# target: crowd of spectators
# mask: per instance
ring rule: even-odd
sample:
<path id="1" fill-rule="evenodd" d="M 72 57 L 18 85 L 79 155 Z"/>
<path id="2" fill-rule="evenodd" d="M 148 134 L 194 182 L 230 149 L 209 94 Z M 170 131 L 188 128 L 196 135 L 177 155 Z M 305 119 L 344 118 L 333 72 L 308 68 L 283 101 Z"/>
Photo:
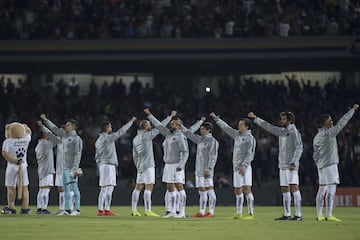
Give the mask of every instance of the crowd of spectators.
<path id="1" fill-rule="evenodd" d="M 235 129 L 239 119 L 251 111 L 274 124 L 278 124 L 280 111 L 291 110 L 296 116 L 296 124 L 302 135 L 304 150 L 301 160 L 300 177 L 302 184 L 315 187 L 317 179 L 316 169 L 312 159 L 312 140 L 317 131 L 317 120 L 322 113 L 331 113 L 335 123 L 354 103 L 360 103 L 360 85 L 349 85 L 344 79 L 339 81 L 329 80 L 323 88 L 317 84 L 313 85 L 306 81 L 297 79 L 293 76 L 287 76 L 287 82 L 280 81 L 270 82 L 263 80 L 218 78 L 219 94 L 216 96 L 210 92 L 201 97 L 197 91 L 183 91 L 171 80 L 159 83 L 154 78 L 154 87 L 145 86 L 139 81 L 135 80 L 127 91 L 121 80 L 114 78 L 113 82 L 98 86 L 95 81 L 91 81 L 88 94 L 79 95 L 79 87 L 74 79 L 69 84 L 61 80 L 54 84 L 50 79 L 41 84 L 41 80 L 29 77 L 24 81 L 20 80 L 16 87 L 11 80 L 0 77 L 0 135 L 4 137 L 4 123 L 18 121 L 27 123 L 34 132 L 28 153 L 28 160 L 30 167 L 36 167 L 34 150 L 39 134 L 36 121 L 43 112 L 57 124 L 63 124 L 69 117 L 78 119 L 80 123 L 79 134 L 85 142 L 81 167 L 95 167 L 94 152 L 94 143 L 100 131 L 99 125 L 102 120 L 109 119 L 116 130 L 134 116 L 140 119 L 146 118 L 142 110 L 147 106 L 160 120 L 173 110 L 177 110 L 185 125 L 189 126 L 202 116 L 207 116 L 210 121 L 209 113 L 213 111 L 217 113 Z M 360 121 L 358 113 L 338 136 L 340 162 L 339 169 L 343 186 L 360 186 Z M 253 132 L 257 140 L 256 156 L 253 163 L 254 175 L 254 182 L 259 188 L 265 182 L 278 178 L 277 161 L 278 143 L 276 138 L 254 126 Z M 214 124 L 214 135 L 220 142 L 218 163 L 216 169 L 216 177 L 220 180 L 231 179 L 232 167 L 232 140 L 228 137 Z M 134 179 L 135 169 L 132 160 L 132 139 L 136 133 L 136 127 L 132 127 L 130 131 L 116 142 L 120 164 L 119 172 L 122 179 Z M 157 176 L 161 176 L 162 163 L 162 137 L 158 136 L 154 141 L 154 149 L 157 167 Z M 196 146 L 189 142 L 191 152 L 186 171 L 193 172 Z M 1 160 L 0 166 L 5 167 L 5 161 Z M 221 185 L 226 186 L 222 180 Z"/>
<path id="2" fill-rule="evenodd" d="M 81 0 L 0 0 L 0 39 L 107 39 L 130 38 L 213 38 L 236 37 L 306 36 L 329 35 L 358 35 L 360 31 L 360 0 L 212 0 Z"/>

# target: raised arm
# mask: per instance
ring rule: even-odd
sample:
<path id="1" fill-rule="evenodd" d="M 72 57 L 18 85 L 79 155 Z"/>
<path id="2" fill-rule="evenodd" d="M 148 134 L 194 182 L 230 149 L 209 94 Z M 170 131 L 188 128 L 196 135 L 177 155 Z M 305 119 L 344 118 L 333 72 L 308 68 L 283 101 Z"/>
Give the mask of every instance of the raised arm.
<path id="1" fill-rule="evenodd" d="M 206 119 L 205 117 L 201 117 L 201 119 L 199 120 L 190 127 L 189 130 L 191 133 L 195 133 L 200 127 Z"/>
<path id="2" fill-rule="evenodd" d="M 231 127 L 217 115 L 213 112 L 209 114 L 215 121 L 218 126 L 228 135 L 232 138 L 234 139 L 239 133 L 239 132 Z"/>
<path id="3" fill-rule="evenodd" d="M 149 120 L 160 133 L 164 136 L 166 136 L 170 134 L 171 133 L 170 130 L 163 125 L 161 123 L 158 119 L 153 116 L 148 108 L 147 108 L 143 110 L 147 116 Z"/>
<path id="4" fill-rule="evenodd" d="M 181 130 L 185 136 L 193 142 L 197 144 L 200 143 L 201 139 L 201 136 L 197 135 L 192 132 L 187 128 L 185 126 L 181 125 Z"/>
<path id="5" fill-rule="evenodd" d="M 352 108 L 340 118 L 340 119 L 337 123 L 337 124 L 332 127 L 328 129 L 328 134 L 333 137 L 335 137 L 347 124 L 354 114 L 355 112 L 359 107 L 359 105 L 358 104 L 354 104 Z"/>
<path id="6" fill-rule="evenodd" d="M 37 121 L 37 123 L 39 126 L 41 131 L 48 136 L 49 140 L 54 144 L 52 145 L 56 145 L 60 143 L 61 141 L 61 139 L 53 134 L 47 127 L 42 124 L 42 121 Z"/>
<path id="7" fill-rule="evenodd" d="M 160 133 L 158 129 L 155 128 L 150 131 L 145 133 L 144 136 L 148 139 L 153 139 Z M 178 113 L 176 111 L 172 111 L 169 116 L 166 117 L 161 123 L 161 125 L 166 126 L 168 125 L 172 118 L 173 117 Z"/>
<path id="8" fill-rule="evenodd" d="M 133 116 L 129 122 L 124 125 L 114 133 L 110 134 L 107 135 L 107 140 L 110 142 L 115 142 L 115 141 L 126 133 L 137 119 L 137 118 Z"/>
<path id="9" fill-rule="evenodd" d="M 48 128 L 57 136 L 61 137 L 65 137 L 66 135 L 66 133 L 59 128 L 52 122 L 47 118 L 45 114 L 41 114 L 40 117 Z"/>
<path id="10" fill-rule="evenodd" d="M 258 117 L 252 112 L 251 111 L 248 115 L 249 118 L 254 120 L 254 124 L 255 123 L 262 128 L 272 134 L 278 137 L 279 136 L 280 136 L 282 131 L 284 131 L 284 128 L 271 125 L 271 124 L 264 120 Z"/>

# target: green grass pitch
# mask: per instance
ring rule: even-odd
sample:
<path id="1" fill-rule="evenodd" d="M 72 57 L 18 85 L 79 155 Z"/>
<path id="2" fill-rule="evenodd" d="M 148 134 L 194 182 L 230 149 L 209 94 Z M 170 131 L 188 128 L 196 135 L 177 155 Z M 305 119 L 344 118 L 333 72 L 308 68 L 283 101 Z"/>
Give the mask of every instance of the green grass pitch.
<path id="1" fill-rule="evenodd" d="M 85 239 L 108 240 L 112 239 L 129 240 L 140 240 L 144 239 L 155 240 L 188 240 L 197 239 L 215 240 L 240 239 L 255 240 L 259 239 L 294 240 L 299 239 L 304 240 L 339 239 L 344 240 L 348 239 L 355 240 L 360 239 L 360 208 L 334 208 L 334 215 L 342 219 L 342 222 L 315 222 L 315 207 L 303 207 L 304 220 L 300 222 L 292 221 L 274 221 L 274 218 L 281 216 L 283 207 L 255 207 L 255 219 L 250 221 L 229 219 L 235 211 L 235 207 L 216 207 L 216 216 L 212 219 L 189 218 L 183 219 L 168 219 L 144 217 L 130 217 L 130 206 L 113 206 L 112 210 L 120 215 L 116 217 L 96 217 L 97 206 L 82 206 L 81 216 L 36 215 L 34 206 L 30 215 L 0 215 L 1 240 L 36 239 L 54 240 L 59 239 Z M 187 207 L 187 214 L 192 215 L 198 211 L 198 206 Z M 162 214 L 165 209 L 161 206 L 155 206 L 152 211 Z M 56 207 L 52 206 L 48 208 L 55 213 Z M 141 206 L 138 211 L 144 212 Z"/>

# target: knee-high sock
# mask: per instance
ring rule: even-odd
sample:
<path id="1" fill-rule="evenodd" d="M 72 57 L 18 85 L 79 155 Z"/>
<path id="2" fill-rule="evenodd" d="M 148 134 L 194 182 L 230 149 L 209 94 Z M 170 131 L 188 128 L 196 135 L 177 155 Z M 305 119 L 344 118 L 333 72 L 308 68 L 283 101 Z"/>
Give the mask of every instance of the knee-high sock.
<path id="1" fill-rule="evenodd" d="M 316 213 L 318 217 L 322 217 L 322 212 L 324 205 L 324 198 L 326 193 L 327 187 L 328 186 L 319 186 L 318 192 L 316 194 Z"/>
<path id="2" fill-rule="evenodd" d="M 209 213 L 214 214 L 214 212 L 216 204 L 217 199 L 214 189 L 209 189 L 211 190 L 207 190 L 208 198 L 209 196 Z"/>
<path id="3" fill-rule="evenodd" d="M 250 193 L 246 195 L 247 205 L 248 209 L 248 213 L 249 215 L 253 215 L 254 213 L 254 197 L 252 193 L 250 191 Z"/>
<path id="4" fill-rule="evenodd" d="M 41 209 L 43 204 L 42 203 L 42 199 L 43 201 L 42 197 L 42 193 L 43 189 L 41 189 L 43 188 L 39 189 L 37 196 L 37 209 Z"/>
<path id="5" fill-rule="evenodd" d="M 105 200 L 106 189 L 105 187 L 101 187 L 98 198 L 98 209 L 100 210 L 104 210 Z"/>
<path id="6" fill-rule="evenodd" d="M 177 213 L 180 212 L 180 203 L 181 205 L 180 201 L 181 203 L 180 195 L 179 191 L 176 189 L 174 190 L 175 194 L 175 209 Z"/>
<path id="7" fill-rule="evenodd" d="M 140 192 L 140 191 L 135 188 L 132 193 L 132 211 L 136 211 L 137 209 L 138 203 Z"/>
<path id="8" fill-rule="evenodd" d="M 79 189 L 77 183 L 73 183 L 71 184 L 74 194 L 75 210 L 79 210 L 80 212 L 80 201 L 81 197 Z"/>
<path id="9" fill-rule="evenodd" d="M 165 209 L 166 212 L 170 212 L 170 206 L 168 205 L 169 201 L 169 191 L 167 190 L 164 197 Z"/>
<path id="10" fill-rule="evenodd" d="M 65 208 L 65 196 L 64 192 L 59 192 L 59 208 L 60 210 L 64 210 Z"/>
<path id="11" fill-rule="evenodd" d="M 71 205 L 70 209 L 73 210 L 74 209 L 75 201 L 75 196 L 74 198 L 75 195 L 73 190 L 72 189 L 71 187 L 70 194 L 71 201 Z"/>
<path id="12" fill-rule="evenodd" d="M 326 216 L 328 217 L 332 216 L 332 212 L 334 205 L 334 201 L 336 190 L 336 185 L 334 184 L 330 185 L 327 186 L 326 204 Z"/>
<path id="13" fill-rule="evenodd" d="M 175 201 L 176 195 L 175 191 L 171 192 L 168 192 L 168 195 L 166 201 L 167 199 L 167 204 L 169 211 L 171 214 L 175 214 L 176 210 L 175 205 Z"/>
<path id="14" fill-rule="evenodd" d="M 295 216 L 301 217 L 302 215 L 301 210 L 302 206 L 301 208 L 301 203 L 302 199 L 301 194 L 299 190 L 296 191 L 292 193 L 294 198 L 295 214 Z"/>
<path id="15" fill-rule="evenodd" d="M 240 195 L 236 195 L 236 208 L 237 214 L 242 214 L 243 208 L 244 196 L 242 192 Z"/>
<path id="16" fill-rule="evenodd" d="M 42 209 L 47 209 L 48 205 L 49 199 L 50 188 L 47 188 L 43 189 L 42 199 L 43 197 L 42 205 Z"/>
<path id="17" fill-rule="evenodd" d="M 145 189 L 143 199 L 144 197 L 144 201 L 145 211 L 151 211 L 151 206 L 152 204 L 151 199 L 152 191 Z"/>
<path id="18" fill-rule="evenodd" d="M 185 190 L 182 190 L 178 192 L 179 196 L 179 214 L 181 215 L 185 215 L 186 201 L 187 198 Z"/>
<path id="19" fill-rule="evenodd" d="M 205 214 L 205 212 L 207 204 L 208 197 L 206 192 L 204 191 L 199 191 L 199 198 L 200 212 L 201 214 Z"/>
<path id="20" fill-rule="evenodd" d="M 318 218 L 323 216 L 322 212 L 324 204 L 324 197 L 327 191 L 327 186 L 319 186 L 318 191 L 316 197 L 316 208 Z"/>
<path id="21" fill-rule="evenodd" d="M 110 210 L 111 203 L 112 199 L 113 189 L 114 191 L 114 186 L 107 186 L 106 189 L 105 207 L 105 210 Z"/>
<path id="22" fill-rule="evenodd" d="M 284 212 L 284 216 L 291 216 L 291 196 L 290 192 L 283 192 L 283 202 Z"/>

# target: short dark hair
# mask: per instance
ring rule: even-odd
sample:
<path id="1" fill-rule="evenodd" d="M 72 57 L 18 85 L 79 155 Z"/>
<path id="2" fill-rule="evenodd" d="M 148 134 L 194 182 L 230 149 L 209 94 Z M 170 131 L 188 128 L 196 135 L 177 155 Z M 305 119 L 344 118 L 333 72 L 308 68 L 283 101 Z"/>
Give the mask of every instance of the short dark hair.
<path id="1" fill-rule="evenodd" d="M 248 118 L 242 118 L 238 121 L 244 121 L 245 126 L 249 127 L 247 128 L 250 129 L 252 128 L 252 121 Z"/>
<path id="2" fill-rule="evenodd" d="M 177 116 L 176 116 L 171 119 L 176 121 L 179 120 L 182 125 L 183 123 L 183 122 L 181 118 Z"/>
<path id="3" fill-rule="evenodd" d="M 331 117 L 329 114 L 322 114 L 319 119 L 319 124 L 321 127 L 324 126 L 325 122 Z"/>
<path id="4" fill-rule="evenodd" d="M 209 122 L 205 122 L 201 124 L 201 127 L 203 127 L 208 130 L 210 130 L 210 132 L 212 132 L 213 126 L 213 124 Z"/>
<path id="5" fill-rule="evenodd" d="M 68 122 L 73 123 L 71 124 L 75 125 L 75 129 L 77 129 L 79 125 L 79 122 L 77 120 L 73 119 L 69 119 Z"/>
<path id="6" fill-rule="evenodd" d="M 288 111 L 285 111 L 280 113 L 280 117 L 282 116 L 286 116 L 287 120 L 291 122 L 289 123 L 295 124 L 295 116 L 292 112 Z"/>
<path id="7" fill-rule="evenodd" d="M 104 120 L 106 121 L 102 121 L 100 125 L 101 131 L 104 132 L 105 132 L 106 128 L 110 125 L 110 121 Z"/>

